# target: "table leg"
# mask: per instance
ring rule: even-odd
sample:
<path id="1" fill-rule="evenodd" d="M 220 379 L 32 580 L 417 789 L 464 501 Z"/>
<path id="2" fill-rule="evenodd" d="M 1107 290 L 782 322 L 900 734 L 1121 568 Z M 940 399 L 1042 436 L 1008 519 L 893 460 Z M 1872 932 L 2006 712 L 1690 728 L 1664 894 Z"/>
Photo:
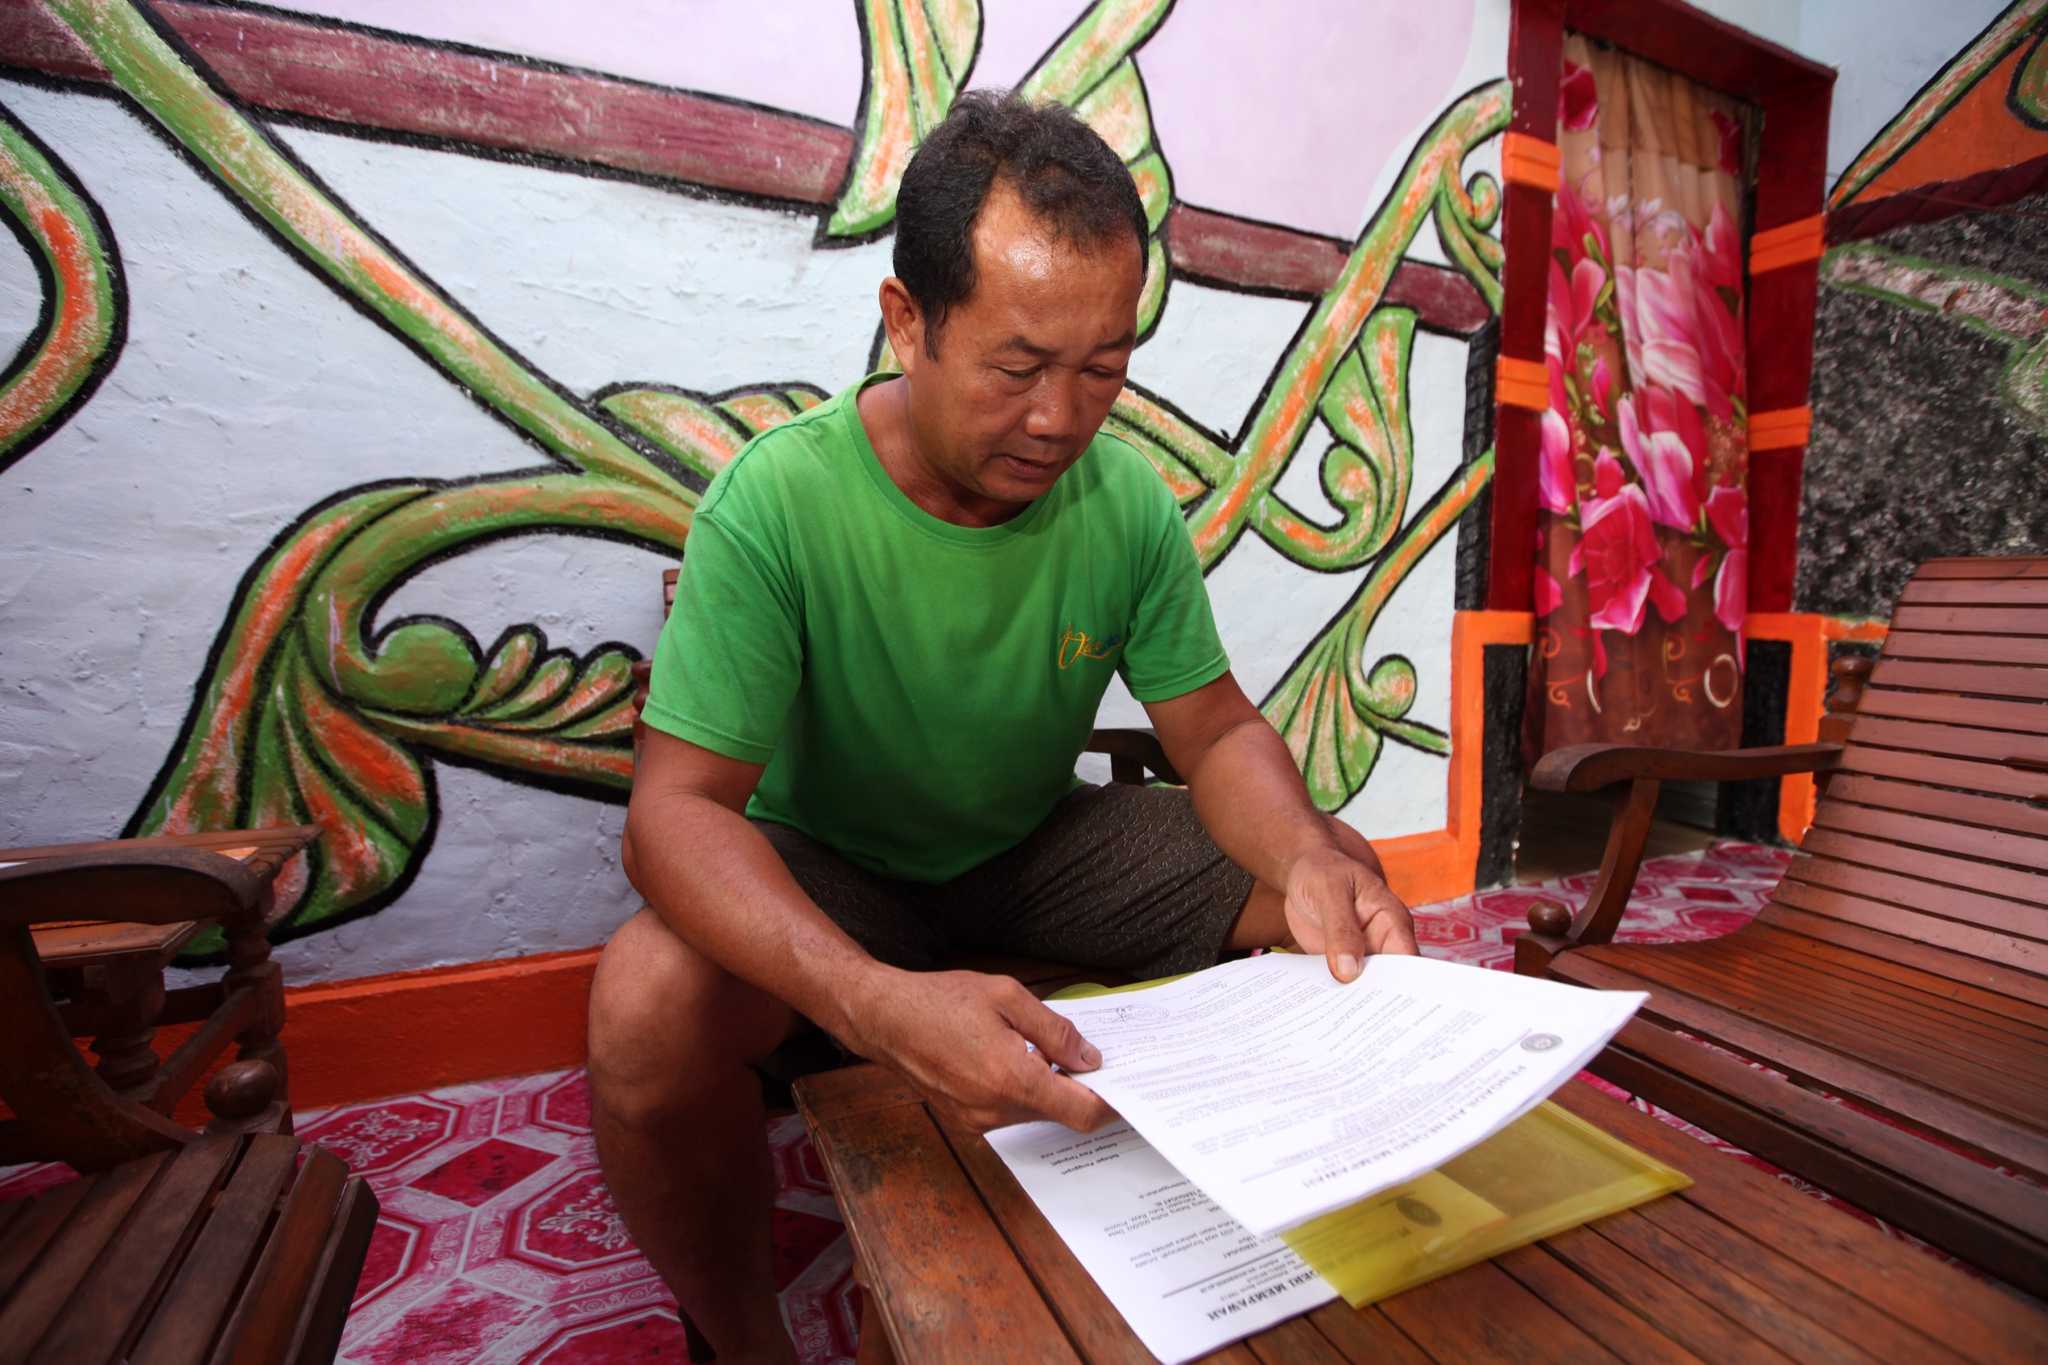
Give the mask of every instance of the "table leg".
<path id="1" fill-rule="evenodd" d="M 105 1022 L 92 1044 L 99 1057 L 97 1073 L 117 1095 L 130 1100 L 147 1101 L 153 1090 L 160 1063 L 152 1043 L 165 998 L 161 964 L 152 956 L 110 962 L 88 971 L 88 989 L 99 996 L 97 1012 Z"/>

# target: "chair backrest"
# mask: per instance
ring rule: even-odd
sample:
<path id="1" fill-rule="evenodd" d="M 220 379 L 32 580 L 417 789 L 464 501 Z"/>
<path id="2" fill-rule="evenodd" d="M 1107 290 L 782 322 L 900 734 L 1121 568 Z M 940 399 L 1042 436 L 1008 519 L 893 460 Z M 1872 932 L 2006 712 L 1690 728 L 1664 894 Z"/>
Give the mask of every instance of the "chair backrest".
<path id="1" fill-rule="evenodd" d="M 1982 983 L 2039 995 L 2048 976 L 2048 558 L 1935 560 L 1921 567 L 1901 595 L 1880 655 L 1861 686 L 1839 769 L 1828 777 L 1812 828 L 1779 887 L 1770 916 L 1804 932 Z"/>

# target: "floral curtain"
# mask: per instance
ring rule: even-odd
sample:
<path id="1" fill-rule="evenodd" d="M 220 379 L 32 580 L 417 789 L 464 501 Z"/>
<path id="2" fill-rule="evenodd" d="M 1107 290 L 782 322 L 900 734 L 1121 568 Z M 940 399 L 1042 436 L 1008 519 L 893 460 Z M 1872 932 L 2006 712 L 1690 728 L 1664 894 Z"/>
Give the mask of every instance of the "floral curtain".
<path id="1" fill-rule="evenodd" d="M 1559 114 L 1562 177 L 1554 208 L 1546 345 L 1550 400 L 1542 425 L 1535 605 L 1538 621 L 1528 722 L 1533 753 L 1588 740 L 1717 748 L 1739 744 L 1748 532 L 1742 228 L 1746 126 L 1745 107 L 1661 68 L 1573 35 L 1567 37 Z"/>

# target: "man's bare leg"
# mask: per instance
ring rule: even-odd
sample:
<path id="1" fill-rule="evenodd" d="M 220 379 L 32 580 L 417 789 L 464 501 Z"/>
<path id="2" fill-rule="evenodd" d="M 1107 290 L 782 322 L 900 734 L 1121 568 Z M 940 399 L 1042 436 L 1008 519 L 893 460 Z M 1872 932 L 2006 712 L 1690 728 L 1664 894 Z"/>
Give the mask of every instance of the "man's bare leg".
<path id="1" fill-rule="evenodd" d="M 787 1362 L 796 1359 L 778 1307 L 772 1275 L 770 1220 L 773 1180 L 758 1080 L 747 1064 L 771 1052 L 790 1031 L 794 1017 L 786 1005 L 730 976 L 688 947 L 644 907 L 609 941 L 596 971 L 590 1007 L 589 1069 L 598 1160 L 627 1229 L 722 1362 Z"/>

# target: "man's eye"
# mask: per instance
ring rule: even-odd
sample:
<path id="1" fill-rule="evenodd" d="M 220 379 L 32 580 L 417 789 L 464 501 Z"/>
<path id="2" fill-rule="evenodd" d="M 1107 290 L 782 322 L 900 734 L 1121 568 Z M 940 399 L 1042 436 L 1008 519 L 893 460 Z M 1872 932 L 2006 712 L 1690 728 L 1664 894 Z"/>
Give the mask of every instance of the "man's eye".
<path id="1" fill-rule="evenodd" d="M 1014 380 L 1025 381 L 1036 377 L 1038 372 L 1036 368 L 1020 370 L 1005 368 L 1000 368 L 1000 373 Z"/>
<path id="2" fill-rule="evenodd" d="M 1122 382 L 1125 377 L 1123 368 L 1109 369 L 1095 366 L 1088 371 L 1089 376 L 1096 379 Z"/>

